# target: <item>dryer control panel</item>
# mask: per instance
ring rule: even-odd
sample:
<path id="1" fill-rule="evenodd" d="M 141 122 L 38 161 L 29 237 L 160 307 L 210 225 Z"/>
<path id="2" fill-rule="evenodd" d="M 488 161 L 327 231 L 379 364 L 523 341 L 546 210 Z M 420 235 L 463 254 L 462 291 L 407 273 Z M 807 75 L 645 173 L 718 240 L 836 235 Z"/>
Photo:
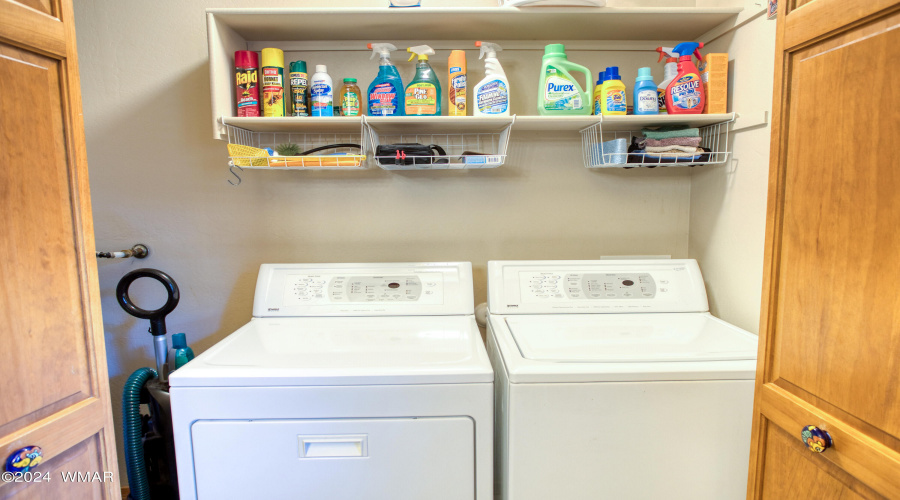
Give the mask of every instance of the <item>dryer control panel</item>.
<path id="1" fill-rule="evenodd" d="M 657 289 L 656 282 L 651 273 L 568 273 L 564 274 L 550 273 L 526 273 L 520 280 L 521 294 L 531 299 L 552 301 L 558 299 L 612 300 L 619 299 L 651 299 L 655 297 Z"/>
<path id="2" fill-rule="evenodd" d="M 261 266 L 254 304 L 254 317 L 285 316 L 332 316 L 474 314 L 474 302 L 472 291 L 471 265 L 467 263 L 423 263 L 417 264 L 267 264 Z"/>
<path id="3" fill-rule="evenodd" d="M 708 304 L 705 289 L 696 261 L 691 260 L 611 261 L 493 261 L 488 264 L 488 280 L 489 310 L 494 313 L 550 313 L 699 312 L 708 311 Z"/>

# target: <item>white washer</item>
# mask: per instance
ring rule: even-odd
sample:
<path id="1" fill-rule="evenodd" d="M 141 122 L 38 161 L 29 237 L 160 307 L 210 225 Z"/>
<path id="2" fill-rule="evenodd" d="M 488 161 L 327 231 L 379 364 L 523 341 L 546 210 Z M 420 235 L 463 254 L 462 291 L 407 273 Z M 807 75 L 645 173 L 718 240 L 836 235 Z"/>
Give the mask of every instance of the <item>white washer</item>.
<path id="1" fill-rule="evenodd" d="M 399 500 L 404 499 L 489 500 L 492 496 L 492 436 L 493 374 L 474 316 L 471 263 L 391 264 L 265 264 L 260 267 L 251 321 L 171 375 L 171 401 L 181 499 L 271 498 Z"/>
<path id="2" fill-rule="evenodd" d="M 498 497 L 509 500 L 584 499 L 668 499 L 714 500 L 745 499 L 758 337 L 709 315 L 703 280 L 695 260 L 622 260 L 618 261 L 493 261 L 488 263 L 488 352 L 495 370 L 495 461 Z"/>

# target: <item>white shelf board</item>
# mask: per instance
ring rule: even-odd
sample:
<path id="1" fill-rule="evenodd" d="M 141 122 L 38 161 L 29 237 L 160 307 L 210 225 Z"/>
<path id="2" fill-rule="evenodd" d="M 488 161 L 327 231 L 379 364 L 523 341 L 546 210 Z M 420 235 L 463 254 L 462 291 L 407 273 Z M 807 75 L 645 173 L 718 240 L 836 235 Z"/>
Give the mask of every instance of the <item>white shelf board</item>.
<path id="1" fill-rule="evenodd" d="M 507 7 L 485 8 L 379 8 L 224 8 L 206 9 L 218 22 L 225 25 L 247 41 L 287 41 L 354 40 L 373 42 L 388 39 L 418 41 L 482 39 L 489 34 L 491 40 L 689 40 L 693 40 L 724 22 L 735 17 L 743 10 L 739 7 L 703 7 L 588 8 L 580 7 L 569 8 L 549 7 L 520 9 Z"/>
<path id="2" fill-rule="evenodd" d="M 701 127 L 731 120 L 735 114 L 665 115 L 588 116 L 550 116 L 516 115 L 513 131 L 579 131 L 597 123 L 602 119 L 604 131 L 628 130 L 637 131 L 644 127 L 652 127 L 677 124 L 683 124 L 693 127 Z M 366 122 L 382 133 L 460 134 L 469 133 L 491 133 L 500 132 L 513 122 L 513 117 L 481 117 L 425 116 L 379 117 L 366 116 Z M 255 132 L 282 133 L 358 133 L 361 127 L 361 117 L 255 117 L 249 118 L 227 117 L 222 119 L 223 123 Z"/>
<path id="3" fill-rule="evenodd" d="M 654 127 L 667 125 L 682 124 L 694 127 L 701 127 L 731 120 L 735 116 L 731 113 L 725 114 L 671 115 L 664 114 L 660 115 L 591 116 L 528 116 L 518 115 L 513 130 L 518 131 L 578 131 L 602 121 L 604 131 L 622 131 L 627 130 L 638 131 L 644 127 Z"/>

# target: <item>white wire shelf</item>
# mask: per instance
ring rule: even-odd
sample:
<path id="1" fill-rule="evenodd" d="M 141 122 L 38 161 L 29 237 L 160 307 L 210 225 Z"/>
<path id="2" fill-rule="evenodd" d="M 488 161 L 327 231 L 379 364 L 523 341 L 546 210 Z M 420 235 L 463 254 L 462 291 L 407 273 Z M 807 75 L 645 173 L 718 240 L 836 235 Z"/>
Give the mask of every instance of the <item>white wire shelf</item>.
<path id="1" fill-rule="evenodd" d="M 654 116 L 639 116 L 631 120 L 634 127 L 630 129 L 622 129 L 623 121 L 613 119 L 630 117 L 600 117 L 598 122 L 582 129 L 583 156 L 585 168 L 620 168 L 684 166 L 723 164 L 727 162 L 730 155 L 729 140 L 730 128 L 735 118 L 734 113 L 723 115 L 670 115 L 661 120 L 653 120 Z M 673 153 L 659 152 L 631 151 L 632 138 L 642 136 L 641 128 L 664 125 L 683 125 L 699 129 L 700 149 L 695 154 L 680 152 Z M 703 116 L 708 117 L 716 116 L 720 119 L 712 123 L 704 122 Z M 614 126 L 607 127 L 608 122 L 612 122 Z"/>
<path id="2" fill-rule="evenodd" d="M 309 132 L 264 132 L 249 130 L 223 123 L 225 127 L 229 153 L 228 165 L 230 172 L 238 181 L 228 180 L 232 185 L 239 185 L 242 181 L 240 173 L 245 169 L 256 170 L 360 170 L 368 167 L 366 128 L 360 119 L 354 132 L 323 132 L 311 127 Z M 266 153 L 266 148 L 275 149 L 282 144 L 292 144 L 300 151 L 307 151 L 326 146 L 339 146 L 326 149 L 319 154 L 311 154 L 300 156 L 273 156 Z"/>
<path id="3" fill-rule="evenodd" d="M 414 117 L 398 118 L 364 117 L 363 121 L 367 128 L 371 157 L 375 164 L 386 170 L 428 170 L 496 168 L 504 164 L 507 158 L 510 131 L 515 121 L 515 116 L 483 119 L 479 117 Z M 390 154 L 378 154 L 378 146 L 417 144 L 427 146 L 436 145 L 444 153 L 430 156 L 401 156 L 400 148 L 389 148 Z M 417 122 L 421 126 L 415 127 L 410 125 Z"/>

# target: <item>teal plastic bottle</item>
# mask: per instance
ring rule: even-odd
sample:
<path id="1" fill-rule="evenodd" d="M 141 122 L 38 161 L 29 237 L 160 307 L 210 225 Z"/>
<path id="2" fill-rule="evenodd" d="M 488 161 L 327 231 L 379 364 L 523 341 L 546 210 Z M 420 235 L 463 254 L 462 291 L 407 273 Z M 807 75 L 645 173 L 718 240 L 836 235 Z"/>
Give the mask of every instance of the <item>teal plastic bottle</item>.
<path id="1" fill-rule="evenodd" d="M 568 61 L 563 44 L 550 44 L 545 47 L 545 53 L 542 59 L 542 65 L 538 93 L 537 106 L 539 115 L 590 115 L 593 109 L 591 95 L 593 90 L 591 72 L 584 66 Z M 584 74 L 587 88 L 583 89 L 573 75 L 572 72 L 579 72 Z"/>
<path id="2" fill-rule="evenodd" d="M 175 355 L 175 369 L 178 369 L 194 358 L 194 354 L 191 348 L 187 346 L 185 333 L 177 333 L 172 335 L 172 343 Z"/>
<path id="3" fill-rule="evenodd" d="M 434 54 L 434 50 L 427 45 L 409 47 L 407 51 L 413 54 L 410 58 L 418 57 L 415 76 L 406 87 L 405 96 L 405 107 L 407 116 L 417 115 L 422 116 L 440 116 L 442 112 L 442 93 L 439 80 L 433 69 L 428 62 L 428 56 Z"/>
<path id="4" fill-rule="evenodd" d="M 372 58 L 379 54 L 380 59 L 378 73 L 368 88 L 367 97 L 367 111 L 369 116 L 405 116 L 403 93 L 405 88 L 398 70 L 391 60 L 390 55 L 391 51 L 397 50 L 395 46 L 385 43 L 370 44 L 367 47 L 373 50 Z"/>

